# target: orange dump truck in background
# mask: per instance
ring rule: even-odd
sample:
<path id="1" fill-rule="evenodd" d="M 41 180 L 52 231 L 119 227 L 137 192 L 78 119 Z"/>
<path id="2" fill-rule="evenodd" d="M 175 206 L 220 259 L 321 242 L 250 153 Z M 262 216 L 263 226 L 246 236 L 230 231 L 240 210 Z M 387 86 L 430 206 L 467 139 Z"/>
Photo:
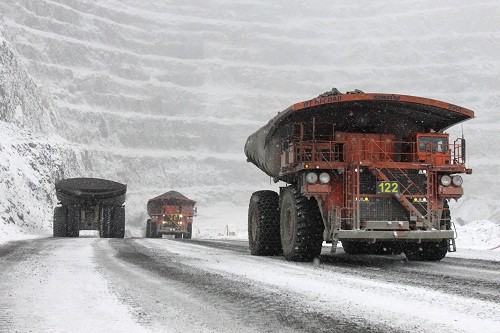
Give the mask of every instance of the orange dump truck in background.
<path id="1" fill-rule="evenodd" d="M 146 238 L 160 238 L 164 235 L 173 235 L 177 238 L 185 238 L 190 239 L 192 235 L 192 228 L 193 218 L 196 212 L 195 204 L 196 202 L 175 191 L 170 191 L 151 199 L 147 202 L 147 212 L 150 217 L 147 221 L 146 228 Z"/>

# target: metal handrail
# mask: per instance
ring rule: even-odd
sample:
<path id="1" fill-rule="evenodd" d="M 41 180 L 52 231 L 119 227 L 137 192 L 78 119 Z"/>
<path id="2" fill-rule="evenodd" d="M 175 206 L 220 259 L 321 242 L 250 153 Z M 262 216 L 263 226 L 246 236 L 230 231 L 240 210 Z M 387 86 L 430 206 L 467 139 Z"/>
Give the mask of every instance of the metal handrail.
<path id="1" fill-rule="evenodd" d="M 307 162 L 311 163 L 318 162 L 343 162 L 348 160 L 355 162 L 356 157 L 360 160 L 373 163 L 400 162 L 418 162 L 418 154 L 425 155 L 425 163 L 436 163 L 437 157 L 450 153 L 450 164 L 458 164 L 463 165 L 465 162 L 461 144 L 456 142 L 448 145 L 449 148 L 447 152 L 439 152 L 431 147 L 428 152 L 418 152 L 415 142 L 404 141 L 368 140 L 369 146 L 364 148 L 362 147 L 353 147 L 346 149 L 346 141 L 318 140 L 305 141 L 303 140 L 290 140 L 288 148 L 293 151 L 294 160 L 290 161 L 290 164 L 301 162 Z M 389 151 L 383 148 L 388 145 L 395 147 L 399 147 L 399 151 Z M 374 151 L 373 145 L 378 149 Z"/>

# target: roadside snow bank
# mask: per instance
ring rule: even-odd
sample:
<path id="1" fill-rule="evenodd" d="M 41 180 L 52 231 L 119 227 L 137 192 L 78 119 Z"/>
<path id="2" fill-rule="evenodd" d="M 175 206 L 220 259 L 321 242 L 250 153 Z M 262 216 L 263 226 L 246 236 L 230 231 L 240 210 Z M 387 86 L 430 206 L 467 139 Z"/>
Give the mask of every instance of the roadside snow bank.
<path id="1" fill-rule="evenodd" d="M 457 247 L 466 249 L 481 250 L 494 250 L 492 249 L 500 250 L 500 225 L 486 220 L 479 220 L 467 224 L 463 226 L 456 226 L 458 238 L 456 239 Z"/>
<path id="2" fill-rule="evenodd" d="M 10 241 L 20 240 L 27 239 L 32 239 L 38 237 L 42 236 L 37 236 L 33 234 L 31 228 L 22 228 L 17 225 L 13 224 L 5 224 L 0 221 L 0 245 L 4 244 Z"/>
<path id="3" fill-rule="evenodd" d="M 231 203 L 222 203 L 222 202 L 216 205 L 207 207 L 198 207 L 198 213 L 193 222 L 193 238 L 214 239 L 248 239 L 247 224 L 247 212 L 248 208 L 245 206 L 238 206 Z"/>

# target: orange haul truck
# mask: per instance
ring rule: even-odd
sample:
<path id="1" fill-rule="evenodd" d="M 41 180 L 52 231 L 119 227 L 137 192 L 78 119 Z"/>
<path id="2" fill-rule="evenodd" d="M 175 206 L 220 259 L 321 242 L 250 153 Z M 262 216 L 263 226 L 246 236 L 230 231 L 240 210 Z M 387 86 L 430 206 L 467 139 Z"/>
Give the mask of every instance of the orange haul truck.
<path id="1" fill-rule="evenodd" d="M 151 199 L 147 202 L 147 212 L 150 217 L 147 221 L 146 226 L 146 238 L 160 238 L 164 235 L 173 235 L 177 238 L 191 239 L 192 235 L 192 228 L 193 218 L 196 213 L 195 201 L 188 198 L 176 191 L 170 191 Z"/>
<path id="2" fill-rule="evenodd" d="M 409 260 L 439 261 L 450 251 L 455 251 L 455 234 L 452 228 L 448 200 L 460 198 L 463 194 L 461 174 L 468 174 L 473 171 L 465 167 L 465 140 L 461 138 L 452 141 L 444 131 L 451 126 L 474 117 L 473 111 L 451 104 L 426 98 L 403 95 L 355 92 L 342 94 L 335 89 L 314 99 L 294 104 L 280 113 L 249 137 L 245 146 L 246 158 L 276 181 L 284 181 L 287 185 L 280 188 L 279 194 L 273 191 L 257 191 L 250 198 L 248 217 L 249 245 L 253 255 L 284 255 L 286 259 L 296 261 L 309 261 L 320 254 L 323 241 L 332 242 L 332 251 L 336 250 L 338 240 L 347 254 L 363 254 L 404 253 Z"/>

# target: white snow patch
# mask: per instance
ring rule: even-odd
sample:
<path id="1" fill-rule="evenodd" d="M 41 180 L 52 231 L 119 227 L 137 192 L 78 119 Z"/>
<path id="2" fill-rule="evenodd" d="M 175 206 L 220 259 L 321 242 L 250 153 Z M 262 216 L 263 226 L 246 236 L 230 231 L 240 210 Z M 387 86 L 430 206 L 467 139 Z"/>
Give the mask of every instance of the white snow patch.
<path id="1" fill-rule="evenodd" d="M 483 220 L 479 220 L 467 224 L 463 226 L 456 226 L 458 237 L 456 240 L 457 246 L 469 249 L 478 250 L 491 250 L 500 248 L 500 224 L 497 224 L 490 221 Z"/>
<path id="2" fill-rule="evenodd" d="M 4 244 L 10 241 L 29 239 L 32 239 L 38 237 L 44 237 L 42 236 L 37 236 L 29 232 L 25 229 L 23 229 L 18 226 L 14 224 L 5 224 L 0 221 L 0 245 Z"/>
<path id="3" fill-rule="evenodd" d="M 220 203 L 216 205 L 208 207 L 199 207 L 197 215 L 193 221 L 193 238 L 206 239 L 248 239 L 247 224 L 247 211 L 249 209 L 245 206 L 239 206 L 229 203 Z"/>
<path id="4" fill-rule="evenodd" d="M 91 247 L 81 243 L 77 244 L 68 243 L 67 247 L 63 250 L 58 252 L 42 251 L 39 256 L 31 256 L 32 260 L 28 262 L 20 262 L 11 268 L 12 274 L 23 277 L 23 281 L 14 281 L 4 282 L 12 293 L 4 296 L 9 300 L 24 300 L 20 302 L 11 302 L 15 306 L 3 310 L 3 318 L 8 318 L 11 323 L 22 331 L 46 331 L 58 331 L 63 327 L 65 331 L 80 332 L 100 331 L 105 332 L 143 332 L 147 331 L 134 321 L 127 305 L 122 304 L 118 299 L 109 289 L 106 281 L 98 271 L 94 259 L 94 254 Z"/>
<path id="5" fill-rule="evenodd" d="M 21 105 L 17 105 L 14 112 L 14 119 L 20 122 L 22 121 L 23 115 L 23 111 Z"/>

